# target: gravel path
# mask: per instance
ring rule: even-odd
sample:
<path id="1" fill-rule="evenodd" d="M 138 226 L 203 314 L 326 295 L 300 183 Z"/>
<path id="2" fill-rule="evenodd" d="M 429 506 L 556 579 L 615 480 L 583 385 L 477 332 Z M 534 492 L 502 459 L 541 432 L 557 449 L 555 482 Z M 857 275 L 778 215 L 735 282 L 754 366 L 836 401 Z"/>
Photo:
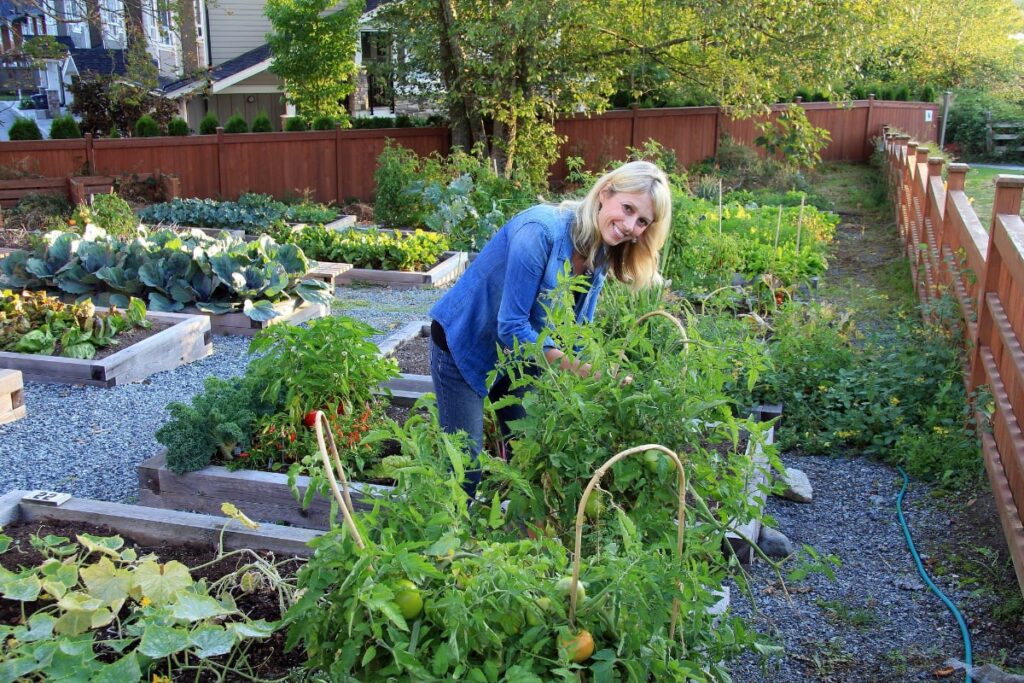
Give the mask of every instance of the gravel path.
<path id="1" fill-rule="evenodd" d="M 109 389 L 31 382 L 25 382 L 26 418 L 0 427 L 0 495 L 16 489 L 43 489 L 114 502 L 135 502 L 138 488 L 135 466 L 155 453 L 159 447 L 152 434 L 167 420 L 165 405 L 172 401 L 187 401 L 201 390 L 206 376 L 231 377 L 243 373 L 247 362 L 248 338 L 215 336 L 213 356 L 152 376 L 143 382 Z M 355 317 L 386 333 L 407 322 L 425 318 L 430 306 L 444 290 L 403 290 L 375 287 L 339 287 L 333 313 Z M 376 342 L 384 338 L 384 333 L 373 338 Z"/>
<path id="2" fill-rule="evenodd" d="M 951 614 L 920 580 L 897 521 L 894 502 L 902 480 L 895 469 L 864 457 L 785 457 L 786 465 L 806 472 L 814 488 L 814 502 L 803 504 L 772 497 L 766 509 L 799 550 L 803 543 L 813 547 L 821 558 L 837 557 L 834 582 L 822 573 L 812 573 L 803 581 L 787 581 L 788 597 L 774 570 L 764 562 L 755 563 L 750 573 L 753 602 L 737 587 L 732 590 L 734 614 L 749 618 L 753 627 L 785 647 L 786 656 L 770 660 L 762 667 L 757 655 L 746 656 L 732 666 L 733 679 L 746 682 L 849 681 L 906 681 L 935 680 L 933 673 L 950 657 L 964 657 L 959 630 Z M 904 502 L 904 513 L 916 541 L 949 534 L 950 520 L 924 485 L 913 481 Z M 956 604 L 965 601 L 967 593 L 939 580 L 939 585 Z M 782 569 L 785 574 L 811 559 L 805 554 L 789 560 Z M 933 561 L 922 556 L 926 566 Z"/>

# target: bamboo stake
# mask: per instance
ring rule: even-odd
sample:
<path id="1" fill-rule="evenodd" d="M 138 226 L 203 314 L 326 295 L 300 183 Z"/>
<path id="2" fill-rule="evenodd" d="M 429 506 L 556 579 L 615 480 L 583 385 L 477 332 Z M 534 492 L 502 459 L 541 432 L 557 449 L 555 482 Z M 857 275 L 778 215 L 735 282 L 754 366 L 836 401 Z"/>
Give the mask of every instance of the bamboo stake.
<path id="1" fill-rule="evenodd" d="M 359 549 L 365 549 L 365 545 L 354 520 L 355 511 L 349 493 L 347 479 L 336 446 L 333 434 L 328 428 L 327 433 L 329 437 L 331 454 L 333 458 L 333 469 L 329 458 L 324 437 L 324 426 L 326 419 L 322 411 L 317 411 L 315 420 L 316 436 L 323 466 L 332 492 L 344 515 L 344 523 L 351 533 L 356 544 Z M 339 490 L 338 478 L 341 481 L 341 490 Z M 338 477 L 334 477 L 336 469 Z"/>
<path id="2" fill-rule="evenodd" d="M 663 310 L 655 310 L 647 313 L 639 317 L 636 322 L 637 325 L 650 318 L 656 316 L 664 317 L 674 323 L 678 330 L 684 344 L 684 349 L 689 351 L 690 341 L 685 327 L 678 318 Z"/>
<path id="3" fill-rule="evenodd" d="M 718 231 L 721 236 L 722 231 L 723 215 L 723 189 L 722 180 L 720 177 L 719 181 L 718 204 Z"/>
<path id="4" fill-rule="evenodd" d="M 677 480 L 679 486 L 678 497 L 676 553 L 681 563 L 683 559 L 685 520 L 685 509 L 686 477 L 681 459 L 675 452 L 659 444 L 648 444 L 630 448 L 618 453 L 605 462 L 594 474 L 584 490 L 577 508 L 575 535 L 575 548 L 573 556 L 573 568 L 570 589 L 570 605 L 568 615 L 570 628 L 575 629 L 575 618 L 577 598 L 577 588 L 579 581 L 583 525 L 585 517 L 585 506 L 590 495 L 613 465 L 626 457 L 652 449 L 660 451 L 670 457 L 676 464 Z M 673 640 L 678 619 L 680 606 L 678 598 L 674 598 L 669 635 L 669 641 Z"/>
<path id="5" fill-rule="evenodd" d="M 778 209 L 777 223 L 775 233 L 773 249 L 773 257 L 778 248 L 778 246 L 781 228 L 781 224 L 783 213 L 783 207 L 781 204 Z"/>
<path id="6" fill-rule="evenodd" d="M 802 220 L 804 212 L 805 202 L 805 197 L 802 197 L 798 219 L 796 242 L 796 251 L 798 255 L 800 251 L 801 234 L 802 228 Z"/>

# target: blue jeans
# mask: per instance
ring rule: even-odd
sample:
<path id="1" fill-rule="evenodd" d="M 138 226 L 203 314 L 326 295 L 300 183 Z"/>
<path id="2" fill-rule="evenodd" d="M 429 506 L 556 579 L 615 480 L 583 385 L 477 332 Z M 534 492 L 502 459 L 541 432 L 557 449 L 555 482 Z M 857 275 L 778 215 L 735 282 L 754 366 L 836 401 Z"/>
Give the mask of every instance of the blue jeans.
<path id="1" fill-rule="evenodd" d="M 483 400 L 465 381 L 450 353 L 440 348 L 431 340 L 430 355 L 430 368 L 437 402 L 439 422 L 445 433 L 454 434 L 462 431 L 468 435 L 471 460 L 474 466 L 482 449 L 483 437 Z M 475 494 L 476 488 L 481 478 L 480 469 L 468 469 L 464 486 L 471 499 Z"/>

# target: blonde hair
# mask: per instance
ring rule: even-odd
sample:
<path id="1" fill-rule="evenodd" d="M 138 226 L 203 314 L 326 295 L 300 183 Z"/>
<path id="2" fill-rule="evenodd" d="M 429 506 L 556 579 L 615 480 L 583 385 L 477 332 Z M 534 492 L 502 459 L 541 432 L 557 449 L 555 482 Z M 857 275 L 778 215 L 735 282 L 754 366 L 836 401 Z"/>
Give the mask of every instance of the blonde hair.
<path id="1" fill-rule="evenodd" d="M 598 223 L 602 191 L 632 193 L 646 192 L 651 197 L 654 215 L 651 223 L 634 243 L 628 241 L 606 249 L 609 273 L 635 291 L 648 286 L 657 280 L 660 251 L 666 242 L 671 223 L 672 200 L 668 179 L 662 170 L 648 161 L 632 161 L 608 172 L 597 181 L 582 200 L 562 202 L 562 207 L 574 211 L 575 219 L 572 231 L 574 250 L 585 257 L 587 268 L 593 268 L 599 251 L 603 244 Z"/>

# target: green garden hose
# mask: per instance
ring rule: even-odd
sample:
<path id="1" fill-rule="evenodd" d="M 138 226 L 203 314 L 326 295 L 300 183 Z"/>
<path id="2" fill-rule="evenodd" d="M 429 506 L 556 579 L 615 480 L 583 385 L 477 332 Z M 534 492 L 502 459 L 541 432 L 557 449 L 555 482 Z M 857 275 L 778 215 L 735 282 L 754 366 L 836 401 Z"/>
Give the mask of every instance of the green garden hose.
<path id="1" fill-rule="evenodd" d="M 898 466 L 897 468 L 903 479 L 903 483 L 896 500 L 897 515 L 908 547 L 916 565 L 919 574 L 933 593 L 935 593 L 954 616 L 959 626 L 964 644 L 964 659 L 966 676 L 965 683 L 971 683 L 972 659 L 972 649 L 970 635 L 965 620 L 955 605 L 935 584 L 929 576 L 922 563 L 913 541 L 902 510 L 902 502 L 909 483 L 908 477 L 903 468 Z"/>

